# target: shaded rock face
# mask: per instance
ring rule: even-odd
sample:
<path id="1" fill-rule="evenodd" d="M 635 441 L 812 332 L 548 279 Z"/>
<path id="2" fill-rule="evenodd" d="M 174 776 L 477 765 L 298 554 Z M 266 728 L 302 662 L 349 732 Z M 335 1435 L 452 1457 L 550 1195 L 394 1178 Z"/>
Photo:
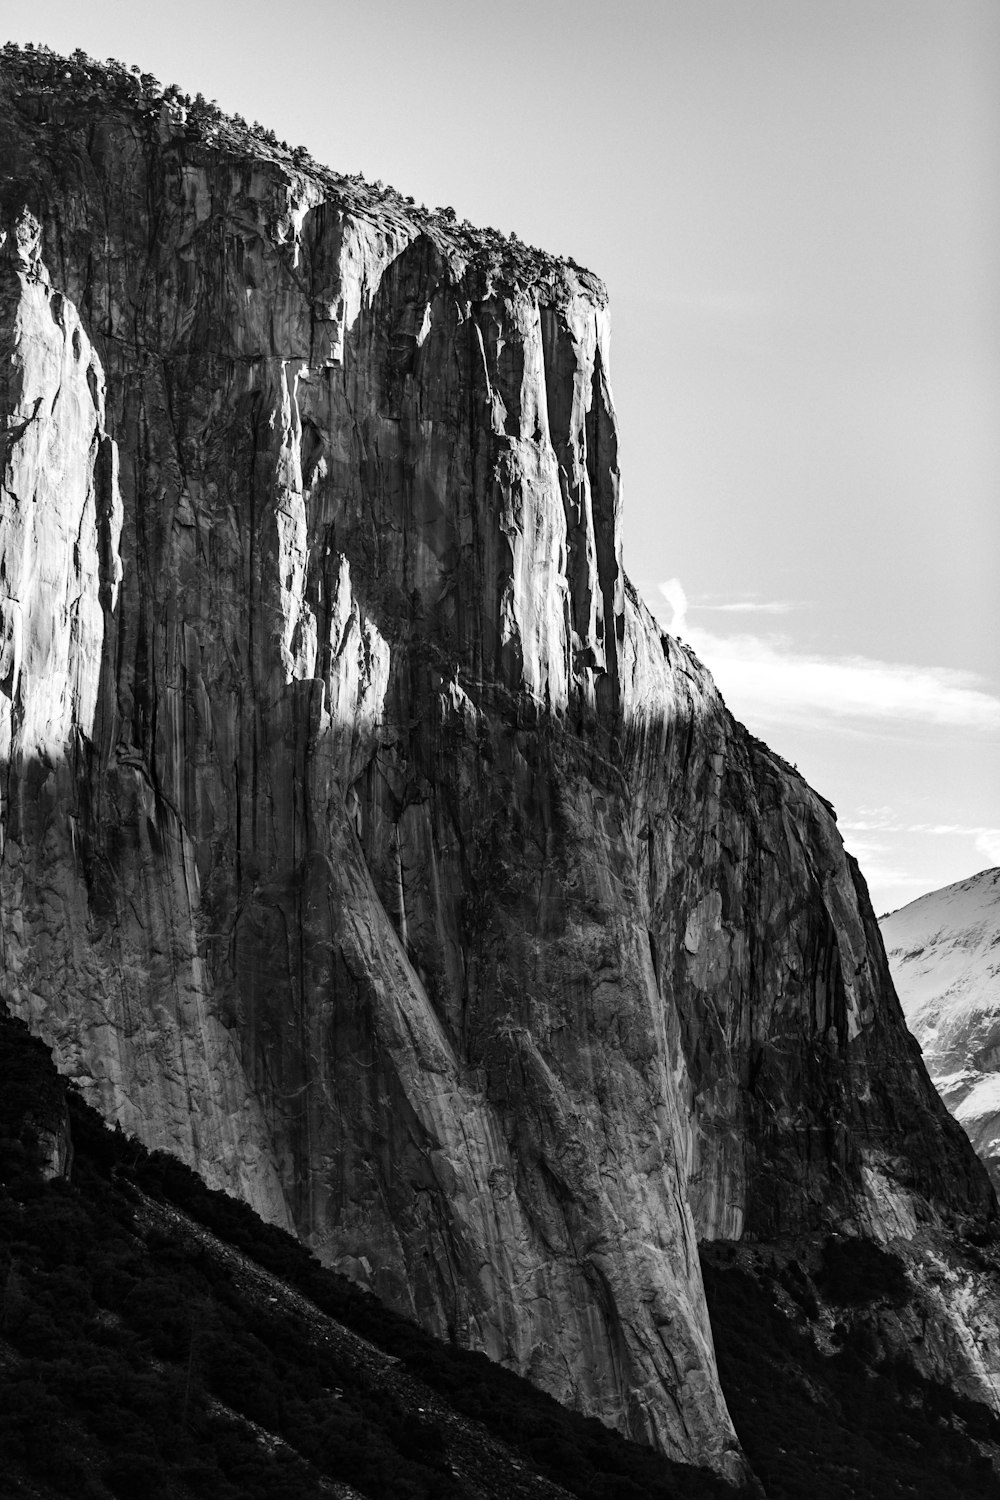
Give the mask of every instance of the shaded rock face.
<path id="1" fill-rule="evenodd" d="M 891 971 L 908 1025 L 922 1047 L 928 1072 L 949 1109 L 968 1134 L 995 1187 L 1000 1186 L 1000 869 L 993 868 L 924 896 L 879 920 Z"/>
<path id="2" fill-rule="evenodd" d="M 7 996 L 109 1118 L 187 1160 L 441 1335 L 483 1348 L 563 1398 L 678 1456 L 741 1471 L 715 1368 L 695 1241 L 808 1234 L 832 1222 L 883 1239 L 912 1232 L 921 1214 L 993 1212 L 989 1183 L 929 1084 L 901 1020 L 865 889 L 823 800 L 732 720 L 698 660 L 658 632 L 620 568 L 619 475 L 604 289 L 589 275 L 408 214 L 397 200 L 192 134 L 179 115 L 40 87 L 10 73 L 0 83 L 5 452 L 2 501 L 2 920 Z"/>

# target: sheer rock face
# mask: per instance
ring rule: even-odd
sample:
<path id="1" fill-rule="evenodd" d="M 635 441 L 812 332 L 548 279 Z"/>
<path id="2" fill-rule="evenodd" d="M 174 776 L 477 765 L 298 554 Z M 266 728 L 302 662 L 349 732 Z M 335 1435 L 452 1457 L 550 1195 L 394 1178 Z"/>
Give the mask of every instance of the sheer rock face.
<path id="1" fill-rule="evenodd" d="M 603 288 L 590 276 L 408 215 L 398 202 L 193 137 L 178 115 L 41 92 L 0 76 L 5 455 L 1 498 L 3 849 L 0 884 L 7 996 L 110 1119 L 186 1159 L 440 1334 L 483 1348 L 563 1397 L 680 1456 L 740 1472 L 738 1451 L 717 1381 L 695 1239 L 808 1234 L 833 1224 L 889 1240 L 935 1212 L 990 1213 L 990 1187 L 921 1070 L 895 1000 L 865 889 L 822 799 L 732 720 L 696 658 L 660 633 L 623 578 L 618 461 Z"/>

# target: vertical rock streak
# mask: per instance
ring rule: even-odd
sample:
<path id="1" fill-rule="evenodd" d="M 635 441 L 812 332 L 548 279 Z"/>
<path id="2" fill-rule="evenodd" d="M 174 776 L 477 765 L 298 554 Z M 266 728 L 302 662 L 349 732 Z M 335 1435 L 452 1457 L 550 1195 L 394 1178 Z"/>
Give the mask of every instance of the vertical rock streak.
<path id="1" fill-rule="evenodd" d="M 114 114 L 95 119 L 58 155 L 44 119 L 6 101 L 11 174 L 0 196 L 6 440 L 0 543 L 0 747 L 4 769 L 2 911 L 7 994 L 105 1111 L 152 1144 L 168 1146 L 441 1334 L 484 1348 L 556 1393 L 675 1454 L 739 1472 L 738 1452 L 716 1376 L 695 1238 L 778 1235 L 842 1221 L 887 1238 L 920 1198 L 978 1212 L 989 1195 L 913 1060 L 862 884 L 823 801 L 731 719 L 696 659 L 658 632 L 622 575 L 618 459 L 603 295 L 583 273 L 531 281 L 393 213 L 350 211 L 302 174 L 206 148 L 164 125 L 145 140 Z"/>

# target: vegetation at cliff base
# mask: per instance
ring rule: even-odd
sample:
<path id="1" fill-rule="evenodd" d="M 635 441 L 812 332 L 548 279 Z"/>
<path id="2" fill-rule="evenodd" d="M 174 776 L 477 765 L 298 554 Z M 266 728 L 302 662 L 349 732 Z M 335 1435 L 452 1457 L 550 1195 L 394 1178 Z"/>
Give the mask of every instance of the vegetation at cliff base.
<path id="1" fill-rule="evenodd" d="M 863 1240 L 828 1239 L 815 1283 L 797 1262 L 769 1264 L 764 1256 L 740 1261 L 723 1246 L 705 1247 L 702 1263 L 722 1385 L 739 1438 L 770 1500 L 924 1500 L 986 1500 L 1000 1496 L 1000 1481 L 980 1443 L 998 1451 L 1000 1421 L 985 1407 L 919 1375 L 909 1361 L 884 1359 L 865 1316 L 852 1320 L 849 1309 L 902 1306 L 907 1294 L 906 1276 L 897 1257 Z M 831 1352 L 821 1352 L 811 1326 L 820 1313 L 816 1290 L 844 1311 Z"/>
<path id="2" fill-rule="evenodd" d="M 111 1130 L 57 1077 L 46 1048 L 0 1009 L 0 1468 L 3 1496 L 72 1496 L 76 1500 L 188 1500 L 294 1500 L 335 1494 L 338 1481 L 371 1500 L 444 1500 L 471 1495 L 529 1496 L 544 1493 L 537 1476 L 547 1476 L 581 1500 L 721 1500 L 734 1492 L 713 1476 L 666 1460 L 565 1408 L 488 1359 L 441 1343 L 318 1263 L 294 1238 L 261 1222 L 247 1206 L 211 1190 L 181 1163 Z M 463 1477 L 463 1454 L 490 1463 L 488 1443 L 499 1438 L 515 1452 L 518 1478 L 495 1489 L 471 1488 Z M 67 1102 L 75 1147 L 71 1179 L 43 1177 L 48 1137 L 64 1125 Z M 367 1338 L 392 1358 L 391 1382 L 320 1314 Z"/>
<path id="3" fill-rule="evenodd" d="M 528 1500 L 544 1476 L 582 1500 L 731 1500 L 736 1492 L 707 1472 L 677 1465 L 572 1412 L 482 1356 L 441 1343 L 317 1261 L 299 1242 L 204 1183 L 179 1161 L 110 1130 L 57 1076 L 45 1046 L 0 1009 L 0 1461 L 5 1496 L 73 1496 L 75 1500 L 293 1500 L 352 1492 L 374 1500 L 445 1500 L 472 1495 L 461 1455 L 499 1438 L 517 1458 L 517 1487 L 474 1492 Z M 972 1500 L 1000 1497 L 1000 1486 L 984 1450 L 1000 1444 L 1000 1423 L 988 1410 L 920 1377 L 907 1361 L 881 1362 L 867 1330 L 870 1310 L 903 1306 L 910 1290 L 898 1258 L 863 1241 L 831 1238 L 810 1275 L 793 1259 L 771 1262 L 708 1246 L 702 1261 L 723 1389 L 742 1443 L 769 1500 L 891 1500 L 896 1497 Z M 74 1147 L 71 1178 L 44 1175 L 68 1114 Z M 813 1335 L 821 1304 L 842 1310 L 833 1351 L 821 1352 Z M 389 1357 L 392 1380 L 357 1353 L 349 1329 Z"/>

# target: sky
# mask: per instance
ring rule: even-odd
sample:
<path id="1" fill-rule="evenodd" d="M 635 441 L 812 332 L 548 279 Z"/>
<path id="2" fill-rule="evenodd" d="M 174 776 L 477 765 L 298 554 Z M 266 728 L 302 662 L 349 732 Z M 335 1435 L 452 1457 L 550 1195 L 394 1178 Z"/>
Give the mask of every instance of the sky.
<path id="1" fill-rule="evenodd" d="M 846 845 L 859 859 L 880 913 L 1000 860 L 1000 0 L 545 0 L 301 1 L 285 12 L 264 1 L 179 0 L 155 9 L 132 0 L 41 0 L 9 9 L 7 38 L 119 58 L 268 126 L 340 171 L 357 172 L 588 265 L 607 281 L 612 306 L 612 380 L 622 437 L 626 567 L 661 622 L 688 642 L 711 670 L 731 710 L 835 804 Z"/>

